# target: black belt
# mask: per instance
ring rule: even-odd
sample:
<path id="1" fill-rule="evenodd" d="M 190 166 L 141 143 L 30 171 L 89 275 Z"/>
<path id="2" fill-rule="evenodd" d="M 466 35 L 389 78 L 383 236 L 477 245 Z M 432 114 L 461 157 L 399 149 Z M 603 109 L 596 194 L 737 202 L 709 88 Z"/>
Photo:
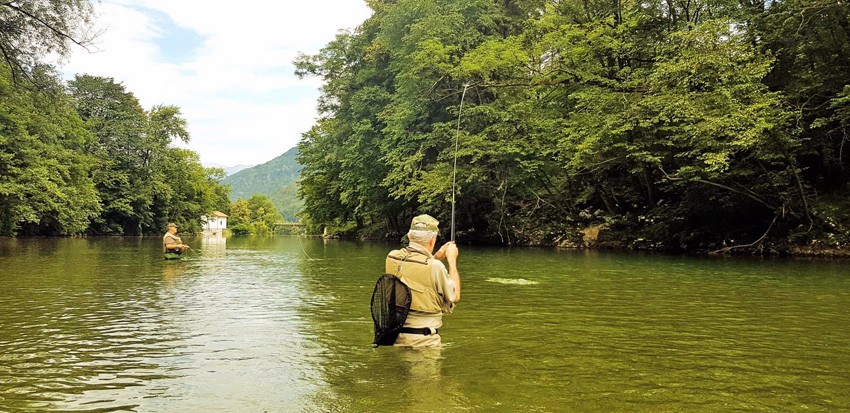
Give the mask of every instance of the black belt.
<path id="1" fill-rule="evenodd" d="M 433 334 L 438 334 L 438 329 L 433 329 L 433 333 L 432 333 L 432 329 L 427 327 L 421 328 L 402 327 L 399 333 L 414 334 L 418 334 L 427 336 Z"/>

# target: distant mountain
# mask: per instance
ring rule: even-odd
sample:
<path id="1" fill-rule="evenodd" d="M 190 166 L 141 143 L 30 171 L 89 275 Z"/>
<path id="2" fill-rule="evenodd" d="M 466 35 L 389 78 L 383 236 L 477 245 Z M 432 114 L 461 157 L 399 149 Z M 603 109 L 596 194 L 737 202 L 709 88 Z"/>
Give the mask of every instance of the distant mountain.
<path id="1" fill-rule="evenodd" d="M 245 169 L 247 169 L 252 167 L 255 165 L 246 165 L 241 164 L 233 166 L 225 167 L 222 168 L 225 172 L 227 176 L 233 175 L 234 174 Z"/>
<path id="2" fill-rule="evenodd" d="M 203 165 L 207 167 L 212 167 L 219 168 L 224 170 L 226 176 L 229 176 L 235 173 L 245 169 L 253 167 L 255 165 L 247 165 L 241 164 L 233 166 L 224 166 L 220 164 L 214 163 Z"/>
<path id="3" fill-rule="evenodd" d="M 241 170 L 225 178 L 220 182 L 232 186 L 231 201 L 235 201 L 237 198 L 248 199 L 254 194 L 262 194 L 268 196 L 278 209 L 288 221 L 296 221 L 296 214 L 303 207 L 303 203 L 297 196 L 297 188 L 296 181 L 300 176 L 301 166 L 295 159 L 298 153 L 297 146 L 266 163 Z"/>

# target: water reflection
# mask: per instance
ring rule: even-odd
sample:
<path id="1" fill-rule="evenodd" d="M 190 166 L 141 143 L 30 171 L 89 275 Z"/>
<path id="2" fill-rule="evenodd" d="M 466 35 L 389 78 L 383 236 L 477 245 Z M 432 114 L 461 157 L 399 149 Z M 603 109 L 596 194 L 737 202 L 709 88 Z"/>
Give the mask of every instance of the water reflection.
<path id="1" fill-rule="evenodd" d="M 202 250 L 205 256 L 210 257 L 222 257 L 225 255 L 227 247 L 227 238 L 219 232 L 206 234 L 202 237 L 201 242 Z"/>
<path id="2" fill-rule="evenodd" d="M 153 411 L 202 411 L 217 410 L 240 411 L 277 411 L 283 406 L 304 405 L 303 398 L 315 392 L 321 381 L 312 369 L 309 340 L 303 333 L 303 324 L 295 312 L 303 294 L 298 287 L 299 274 L 293 268 L 298 251 L 297 245 L 280 244 L 274 240 L 247 237 L 227 240 L 226 250 L 221 243 L 201 243 L 202 253 L 183 262 L 175 269 L 188 268 L 178 278 L 169 294 L 163 297 L 171 315 L 170 320 L 178 329 L 193 334 L 180 342 L 187 352 L 179 361 L 185 376 L 168 383 L 167 404 L 147 403 L 142 408 Z"/>
<path id="3" fill-rule="evenodd" d="M 119 269 L 125 266 L 104 257 L 91 243 L 74 241 L 57 250 L 56 243 L 48 243 L 47 248 L 53 250 L 56 259 L 40 265 L 12 266 L 2 279 L 7 291 L 13 292 L 3 296 L 3 317 L 0 326 L 0 351 L 4 378 L 8 377 L 0 394 L 9 410 L 42 411 L 55 408 L 88 410 L 105 409 L 128 409 L 137 406 L 135 393 L 126 394 L 125 390 L 168 375 L 168 368 L 157 360 L 176 354 L 168 339 L 173 333 L 164 322 L 155 296 L 145 289 L 133 289 L 130 276 Z M 152 263 L 144 259 L 135 259 L 141 271 Z M 64 260 L 71 250 L 75 252 L 72 267 Z M 128 292 L 116 291 L 111 285 Z"/>
<path id="4" fill-rule="evenodd" d="M 402 411 L 421 412 L 470 410 L 471 406 L 462 391 L 463 386 L 451 375 L 444 374 L 445 349 L 418 349 L 387 347 L 371 348 L 372 326 L 369 304 L 374 283 L 384 270 L 384 258 L 391 245 L 355 243 L 313 239 L 301 239 L 305 257 L 299 263 L 302 285 L 308 296 L 299 310 L 310 328 L 310 334 L 323 357 L 316 360 L 328 386 L 314 396 L 314 403 L 326 410 L 357 411 Z"/>
<path id="5" fill-rule="evenodd" d="M 187 265 L 183 262 L 176 260 L 170 260 L 166 261 L 162 267 L 163 279 L 166 283 L 165 286 L 173 287 L 180 278 L 187 270 Z"/>
<path id="6" fill-rule="evenodd" d="M 727 411 L 850 410 L 850 312 L 850 281 L 845 264 L 778 261 L 696 260 L 691 258 L 557 252 L 543 249 L 464 249 L 461 264 L 465 298 L 442 327 L 443 349 L 371 348 L 372 326 L 368 305 L 374 283 L 383 270 L 383 257 L 393 245 L 331 241 L 292 237 L 249 237 L 220 240 L 189 239 L 199 253 L 176 262 L 163 260 L 159 238 L 106 238 L 0 241 L 0 411 L 318 411 Z"/>
<path id="7" fill-rule="evenodd" d="M 401 374 L 403 379 L 402 394 L 402 411 L 413 412 L 453 411 L 473 410 L 462 391 L 462 386 L 450 375 L 443 375 L 443 364 L 444 356 L 441 349 L 399 349 L 399 356 L 404 369 Z"/>

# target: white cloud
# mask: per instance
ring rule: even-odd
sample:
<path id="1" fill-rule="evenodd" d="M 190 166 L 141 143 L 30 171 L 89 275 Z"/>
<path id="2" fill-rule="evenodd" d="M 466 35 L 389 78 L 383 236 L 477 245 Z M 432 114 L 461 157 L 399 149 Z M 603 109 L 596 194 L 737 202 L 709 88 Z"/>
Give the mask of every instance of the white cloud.
<path id="1" fill-rule="evenodd" d="M 267 161 L 292 147 L 315 120 L 315 100 L 319 94 L 316 81 L 300 80 L 294 76 L 292 62 L 298 52 L 313 53 L 333 38 L 339 30 L 353 28 L 369 16 L 370 11 L 362 0 L 328 0 L 273 2 L 257 0 L 234 2 L 192 0 L 105 0 L 98 5 L 99 25 L 107 30 L 98 40 L 100 52 L 89 54 L 79 49 L 64 66 L 66 74 L 84 73 L 115 78 L 135 94 L 146 108 L 162 103 L 179 105 L 188 121 L 192 137 L 188 147 L 198 152 L 205 164 L 232 165 L 242 163 L 256 164 Z M 164 57 L 160 46 L 165 42 L 177 42 L 185 39 L 169 39 L 169 19 L 181 28 L 200 34 L 198 48 L 178 59 Z"/>

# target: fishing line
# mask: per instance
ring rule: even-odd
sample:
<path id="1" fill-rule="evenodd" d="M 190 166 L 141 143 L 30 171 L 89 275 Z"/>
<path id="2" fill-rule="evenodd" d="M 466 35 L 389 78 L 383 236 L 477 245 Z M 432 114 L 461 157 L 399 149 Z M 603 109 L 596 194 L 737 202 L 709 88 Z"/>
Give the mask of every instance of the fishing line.
<path id="1" fill-rule="evenodd" d="M 316 260 L 309 256 L 306 251 L 301 240 L 301 236 L 300 234 L 296 237 L 298 238 L 300 247 L 301 247 L 302 251 L 309 261 L 310 260 Z"/>
<path id="2" fill-rule="evenodd" d="M 459 136 L 463 103 L 469 84 L 465 84 L 460 102 L 457 125 L 456 134 L 453 171 L 452 184 L 452 195 L 451 226 L 451 241 L 455 241 L 455 218 L 456 210 L 455 206 L 456 202 L 455 200 L 456 196 L 456 178 L 457 162 L 458 150 Z"/>

